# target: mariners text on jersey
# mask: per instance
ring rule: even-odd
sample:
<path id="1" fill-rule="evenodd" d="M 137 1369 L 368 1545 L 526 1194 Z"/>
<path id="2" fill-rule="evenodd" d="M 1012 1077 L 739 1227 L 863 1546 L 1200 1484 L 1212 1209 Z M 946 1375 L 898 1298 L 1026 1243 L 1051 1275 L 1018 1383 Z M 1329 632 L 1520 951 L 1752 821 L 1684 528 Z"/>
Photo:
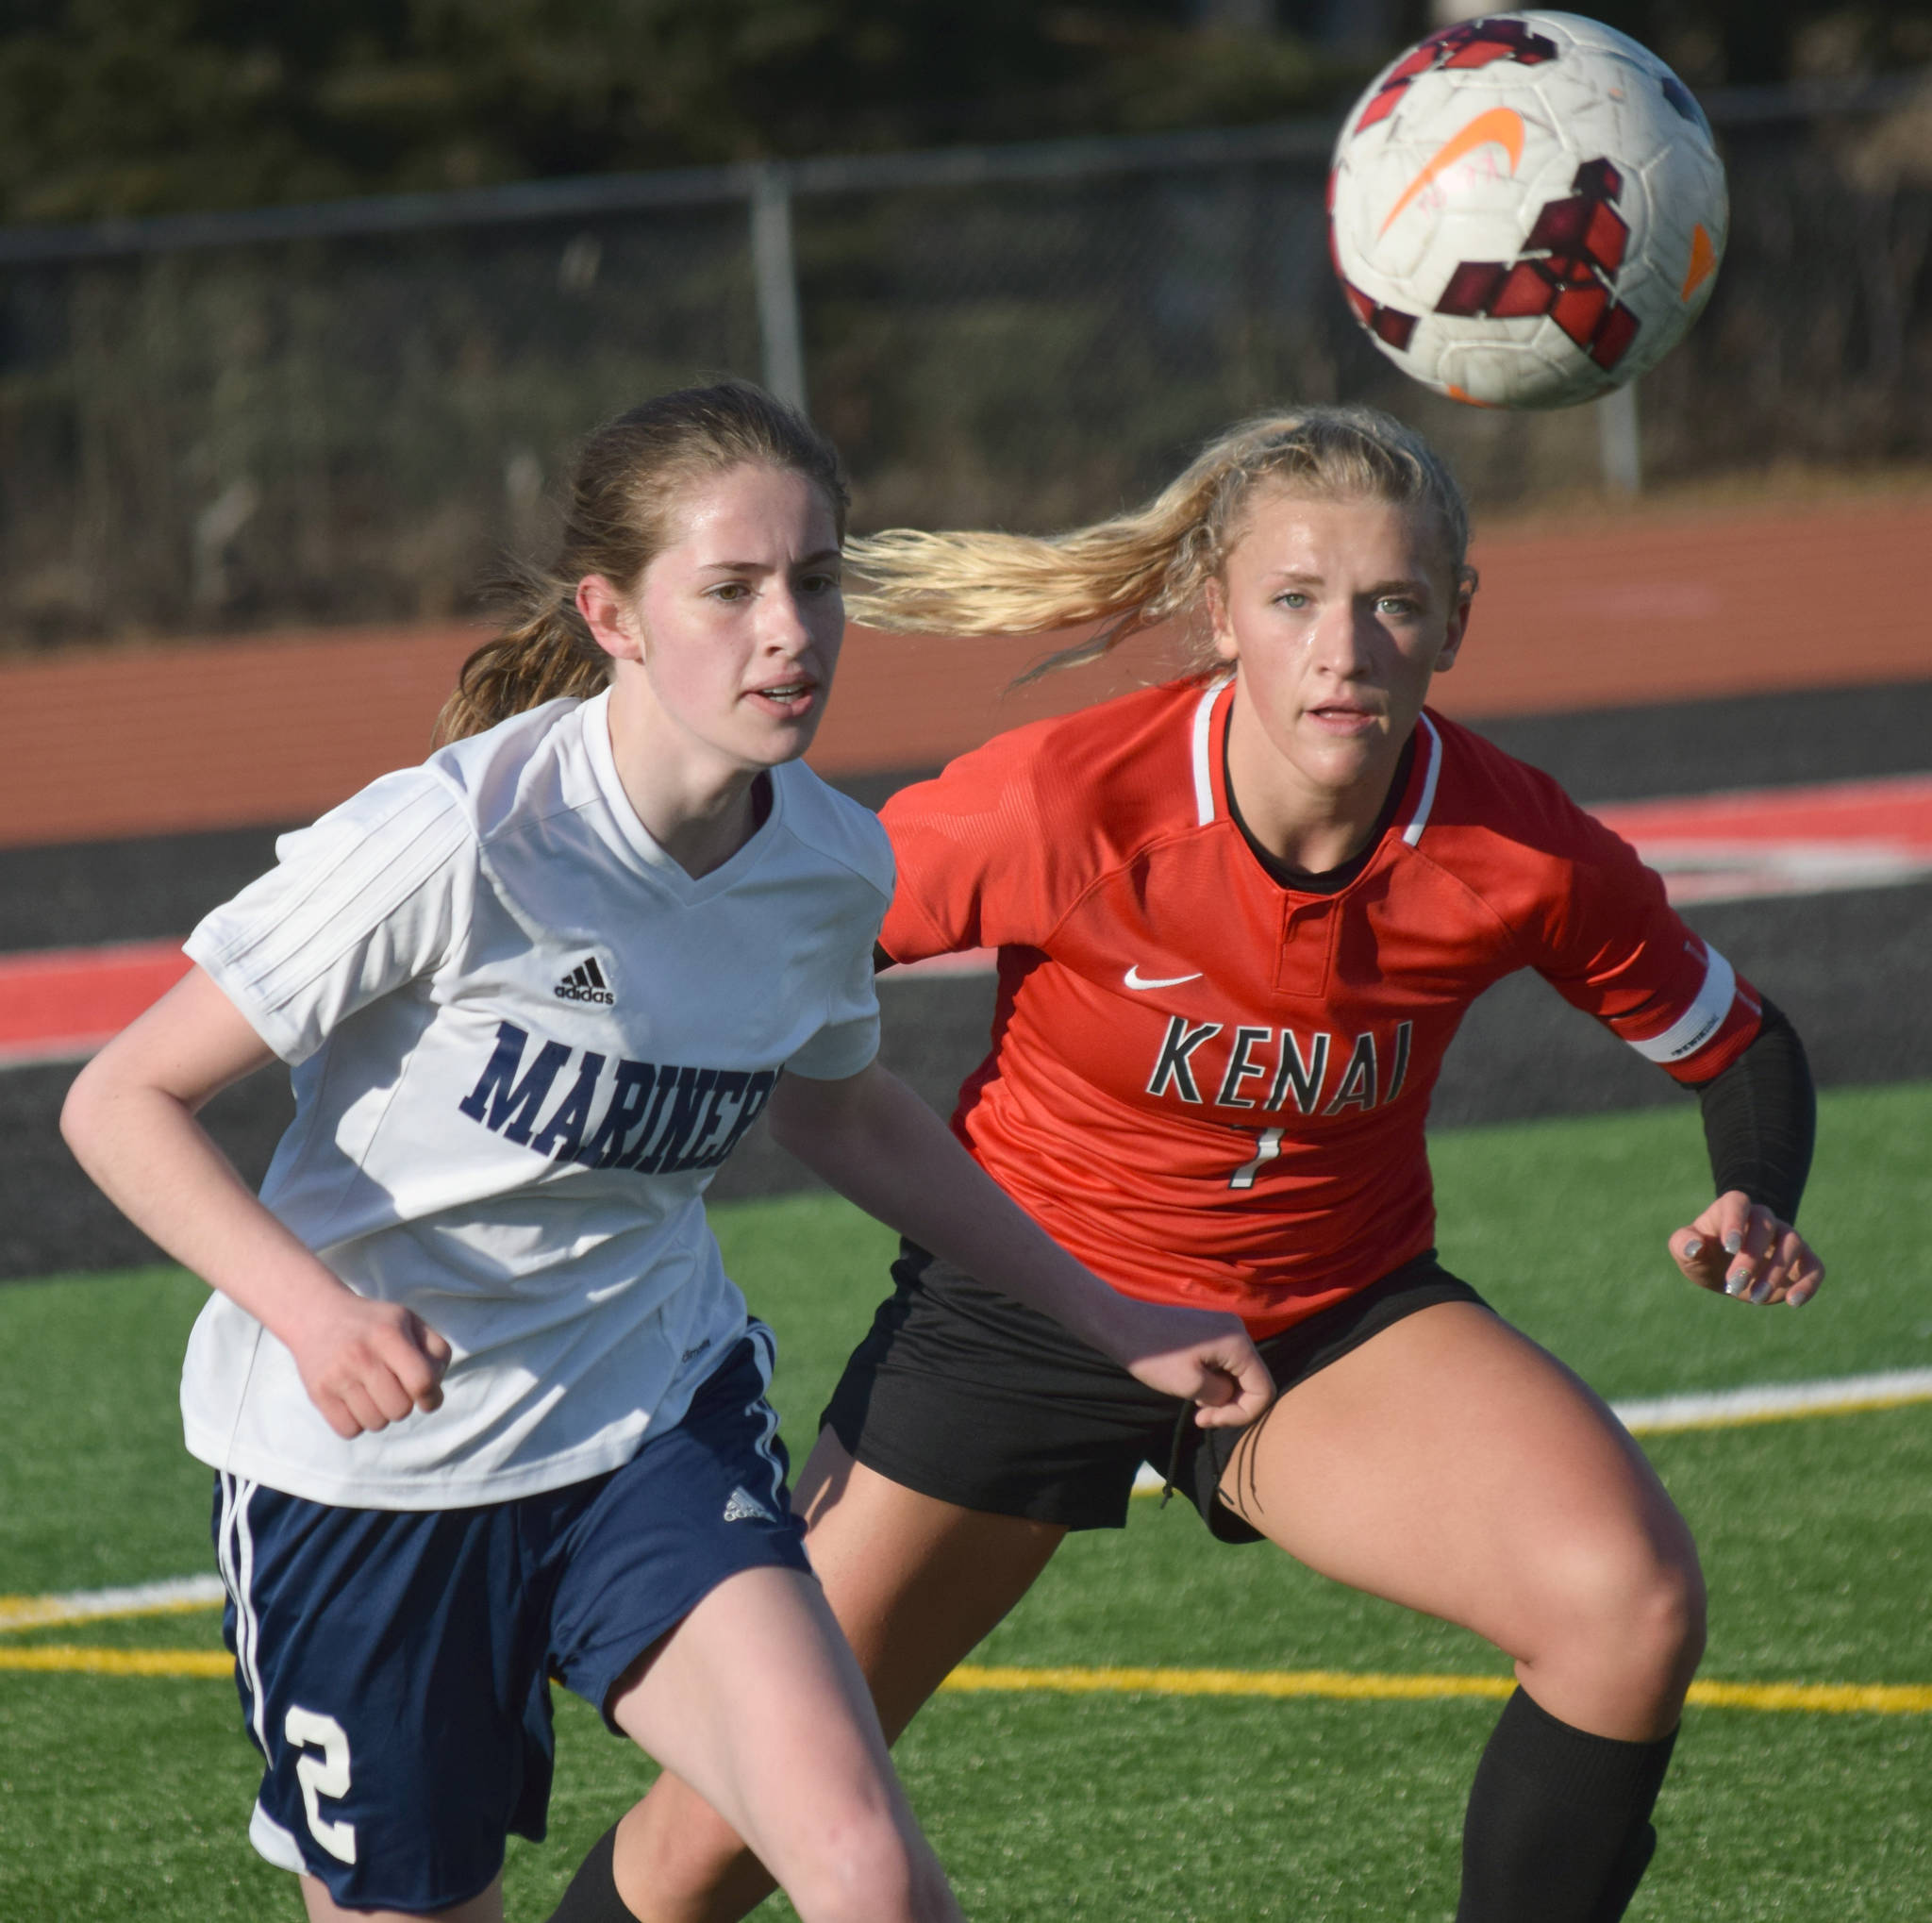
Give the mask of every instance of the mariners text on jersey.
<path id="1" fill-rule="evenodd" d="M 642 1175 L 720 1167 L 759 1113 L 777 1079 L 776 1071 L 658 1064 L 618 1057 L 608 1066 L 604 1053 L 544 1040 L 524 1065 L 530 1034 L 507 1019 L 498 1026 L 494 1048 L 474 1089 L 458 1105 L 460 1112 L 490 1129 L 556 1161 L 575 1161 L 588 1167 L 631 1169 Z M 540 1126 L 539 1114 L 559 1082 L 564 1091 Z"/>
<path id="2" fill-rule="evenodd" d="M 1152 689 L 1001 737 L 886 804 L 900 880 L 881 943 L 897 961 L 982 945 L 1000 951 L 993 1049 L 961 1091 L 955 1131 L 1001 1184 L 1074 1253 L 1129 1294 L 1234 1309 L 1262 1333 L 1289 1326 L 1424 1251 L 1435 1230 L 1423 1129 L 1442 1057 L 1470 1002 L 1500 977 L 1526 967 L 1680 1080 L 1701 1080 L 1726 1066 L 1756 1033 L 1757 998 L 1678 918 L 1636 854 L 1543 777 L 1447 720 L 1426 713 L 1378 835 L 1357 870 L 1331 888 L 1277 880 L 1248 844 L 1227 798 L 1224 759 L 1231 685 L 1191 682 Z"/>

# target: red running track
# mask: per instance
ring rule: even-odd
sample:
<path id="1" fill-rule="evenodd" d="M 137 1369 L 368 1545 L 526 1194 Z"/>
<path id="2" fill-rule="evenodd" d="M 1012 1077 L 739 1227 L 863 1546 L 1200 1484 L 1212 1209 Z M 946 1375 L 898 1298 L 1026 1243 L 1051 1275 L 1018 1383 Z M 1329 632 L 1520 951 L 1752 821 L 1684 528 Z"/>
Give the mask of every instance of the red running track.
<path id="1" fill-rule="evenodd" d="M 1490 717 L 1932 677 L 1932 615 L 1909 588 L 1913 554 L 1932 553 L 1932 499 L 1876 497 L 1797 508 L 1627 512 L 1483 536 L 1475 548 L 1484 579 L 1465 653 L 1431 697 L 1452 716 Z M 381 773 L 422 759 L 436 711 L 478 629 L 446 626 L 322 632 L 161 646 L 104 648 L 0 665 L 0 845 L 17 846 L 309 820 Z M 1084 706 L 1139 678 L 1154 678 L 1166 657 L 1159 640 L 1137 642 L 1117 660 L 1013 691 L 1008 685 L 1048 644 L 1035 641 L 940 641 L 853 631 L 812 763 L 833 776 L 935 767 L 1006 726 Z"/>

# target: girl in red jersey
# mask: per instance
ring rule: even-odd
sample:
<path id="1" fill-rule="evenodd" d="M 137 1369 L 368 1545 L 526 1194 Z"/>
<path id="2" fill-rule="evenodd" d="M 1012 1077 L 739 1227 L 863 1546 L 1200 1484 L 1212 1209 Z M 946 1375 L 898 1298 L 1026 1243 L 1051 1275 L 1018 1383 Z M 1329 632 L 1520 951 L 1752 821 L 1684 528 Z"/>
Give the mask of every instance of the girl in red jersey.
<path id="1" fill-rule="evenodd" d="M 1199 612 L 1202 673 L 1002 737 L 887 805 L 899 880 L 880 942 L 895 962 L 984 945 L 1000 952 L 992 1051 L 963 1088 L 953 1127 L 979 1162 L 1051 1233 L 1124 1294 L 1239 1311 L 1278 1386 L 1270 1413 L 1242 1432 L 1190 1430 L 1167 1402 L 979 1277 L 908 1246 L 871 1332 L 851 1360 L 798 1489 L 813 1560 L 893 1733 L 1026 1589 L 1069 1529 L 1119 1526 L 1141 1462 L 1161 1463 L 1222 1540 L 1271 1540 L 1318 1572 L 1476 1630 L 1514 1659 L 1519 1682 L 1477 1766 L 1465 1826 L 1459 1923 L 1615 1923 L 1656 1845 L 1649 1819 L 1704 1638 L 1702 1580 L 1690 1534 L 1646 1460 L 1599 1398 L 1436 1262 L 1424 1122 L 1441 1057 L 1468 1004 L 1502 975 L 1528 967 L 1701 1097 L 1716 1197 L 1669 1246 L 1690 1280 L 1755 1304 L 1806 1302 L 1824 1270 L 1791 1225 L 1809 1162 L 1814 1104 L 1802 1050 L 1788 1022 L 1681 922 L 1632 851 L 1540 775 L 1423 705 L 1463 643 L 1474 585 L 1460 494 L 1422 439 L 1374 410 L 1336 407 L 1258 421 L 1225 435 L 1145 509 L 1055 540 L 896 532 L 854 546 L 874 588 L 859 616 L 898 630 L 1028 633 L 1098 621 L 1089 656 L 1141 627 Z M 717 1919 L 741 1915 L 770 1881 L 691 1792 L 668 1776 L 616 1830 L 606 1888 L 580 1887 L 560 1919 Z"/>

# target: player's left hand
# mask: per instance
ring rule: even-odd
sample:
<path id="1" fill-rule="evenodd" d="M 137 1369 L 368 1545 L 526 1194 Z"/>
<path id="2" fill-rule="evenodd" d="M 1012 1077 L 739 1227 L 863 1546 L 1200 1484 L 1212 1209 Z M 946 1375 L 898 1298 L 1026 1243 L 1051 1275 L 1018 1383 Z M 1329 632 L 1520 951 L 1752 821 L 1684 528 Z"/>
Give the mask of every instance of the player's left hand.
<path id="1" fill-rule="evenodd" d="M 1742 1192 L 1733 1190 L 1720 1196 L 1693 1221 L 1671 1236 L 1669 1249 L 1685 1276 L 1698 1286 L 1757 1304 L 1804 1304 L 1816 1293 L 1824 1276 L 1824 1264 L 1799 1232 L 1763 1205 L 1754 1204 Z"/>

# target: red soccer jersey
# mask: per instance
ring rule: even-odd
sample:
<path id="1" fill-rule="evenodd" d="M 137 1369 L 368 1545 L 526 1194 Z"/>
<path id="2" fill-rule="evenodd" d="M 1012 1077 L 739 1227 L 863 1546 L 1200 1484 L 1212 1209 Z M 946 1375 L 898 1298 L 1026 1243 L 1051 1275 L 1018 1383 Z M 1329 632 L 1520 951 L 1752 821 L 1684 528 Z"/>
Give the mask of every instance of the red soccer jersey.
<path id="1" fill-rule="evenodd" d="M 1002 736 L 892 798 L 882 812 L 898 858 L 898 889 L 880 939 L 898 962 L 986 945 L 1000 951 L 992 1051 L 962 1088 L 953 1129 L 978 1161 L 1058 1240 L 1124 1294 L 1239 1312 L 1258 1335 L 1282 1329 L 1388 1273 L 1432 1245 L 1434 1212 L 1424 1122 L 1442 1057 L 1467 1007 L 1492 981 L 1526 966 L 1681 1081 L 1704 1080 L 1733 1062 L 1758 1028 L 1757 997 L 1669 908 L 1661 883 L 1626 844 L 1571 801 L 1555 781 L 1444 718 L 1424 713 L 1405 790 L 1364 868 L 1335 894 L 1302 893 L 1271 878 L 1230 814 L 1224 770 L 1231 683 L 1156 687 Z"/>

